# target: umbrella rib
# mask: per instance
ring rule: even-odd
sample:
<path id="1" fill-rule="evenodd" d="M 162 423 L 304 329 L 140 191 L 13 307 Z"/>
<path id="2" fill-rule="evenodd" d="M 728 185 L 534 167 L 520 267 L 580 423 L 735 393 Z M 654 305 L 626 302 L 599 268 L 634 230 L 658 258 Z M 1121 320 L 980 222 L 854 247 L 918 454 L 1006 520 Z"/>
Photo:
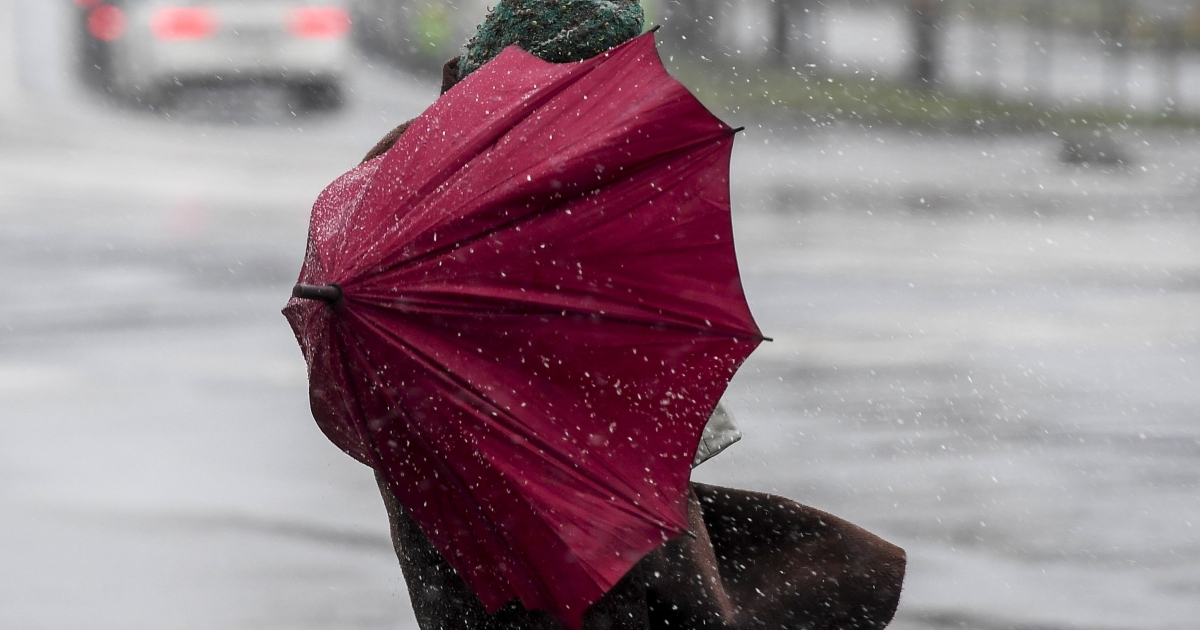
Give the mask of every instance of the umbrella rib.
<path id="1" fill-rule="evenodd" d="M 597 65 L 576 73 L 566 75 L 560 84 L 531 99 L 526 99 L 525 112 L 518 120 L 509 125 L 507 129 L 479 147 L 478 153 L 482 154 L 492 149 L 504 139 L 517 126 L 549 101 L 574 85 L 596 69 Z M 443 188 L 450 177 L 459 172 L 469 164 L 472 160 L 466 160 L 451 168 L 446 169 L 443 177 L 433 180 L 413 193 L 415 197 L 425 197 Z M 370 177 L 370 182 L 373 183 L 381 168 L 377 169 Z M 434 185 L 432 181 L 439 182 Z"/>
<path id="2" fill-rule="evenodd" d="M 479 155 L 491 149 L 501 142 L 512 130 L 526 120 L 548 102 L 574 85 L 596 69 L 598 64 L 576 73 L 565 75 L 561 83 L 532 99 L 525 99 L 525 113 L 516 121 L 511 124 L 504 132 L 499 134 L 491 141 L 479 148 Z M 458 172 L 471 162 L 467 160 L 455 167 L 447 176 Z M 431 187 L 433 191 L 445 185 L 446 179 L 442 179 L 440 183 Z M 426 187 L 424 194 L 428 194 L 430 187 Z"/>
<path id="3" fill-rule="evenodd" d="M 370 359 L 357 345 L 347 344 L 339 338 L 339 344 L 347 354 L 352 354 L 368 365 L 372 365 Z M 461 487 L 469 489 L 469 485 L 449 466 L 441 466 L 442 470 L 446 472 L 448 477 L 453 478 Z M 378 461 L 382 459 L 382 454 L 368 432 L 363 435 L 364 442 L 370 446 L 373 455 L 375 455 Z M 367 414 L 356 388 L 351 388 L 359 409 L 359 416 L 366 418 Z M 412 432 L 414 438 L 420 440 L 423 446 L 432 452 L 436 452 L 424 437 L 416 432 Z M 397 405 L 398 414 L 405 412 Z M 482 506 L 476 503 L 476 507 L 482 510 Z"/>
<path id="4" fill-rule="evenodd" d="M 368 318 L 360 317 L 358 319 L 382 336 L 389 338 L 410 350 L 415 358 L 436 376 L 470 393 L 483 406 L 503 415 L 511 421 L 520 420 L 467 381 L 456 376 L 430 356 L 398 336 L 377 325 Z M 590 486 L 595 490 L 606 491 L 610 496 L 624 494 L 619 489 L 579 474 L 574 463 L 558 452 L 547 442 L 532 432 L 522 438 L 539 447 L 542 455 L 550 455 L 553 460 L 557 461 L 560 467 L 583 485 Z M 625 506 L 617 506 L 631 515 L 638 516 L 644 520 L 664 529 L 671 529 L 670 524 L 664 522 L 646 509 L 635 511 Z M 618 471 L 606 466 L 617 479 L 621 477 Z"/>
<path id="5" fill-rule="evenodd" d="M 418 360 L 426 365 L 429 370 L 440 378 L 468 392 L 484 406 L 512 421 L 520 420 L 483 393 L 464 380 L 454 377 L 452 372 L 438 366 L 436 360 L 414 347 L 363 318 L 364 322 L 379 332 L 410 349 Z M 537 434 L 529 433 L 523 436 L 529 443 L 535 443 L 540 449 L 539 454 L 551 456 L 553 460 L 558 461 L 561 469 L 583 485 L 592 487 L 594 491 L 604 492 L 609 496 L 622 496 L 626 494 L 612 486 L 579 474 L 572 462 L 562 456 L 545 441 L 537 438 Z M 643 507 L 639 501 L 616 502 L 612 507 L 630 516 L 651 524 L 664 530 L 681 533 L 683 530 L 659 518 L 647 508 Z M 615 478 L 622 478 L 621 473 L 601 461 L 596 463 L 601 465 Z M 520 485 L 510 485 L 519 494 Z M 462 482 L 469 491 L 469 486 Z M 507 540 L 508 536 L 501 534 Z M 636 510 L 630 506 L 637 506 Z"/>
<path id="6" fill-rule="evenodd" d="M 486 510 L 475 495 L 469 483 L 464 480 L 452 466 L 444 465 L 438 467 L 446 478 L 452 480 L 466 496 L 470 497 L 476 512 L 487 521 Z M 509 560 L 517 559 L 527 575 L 537 574 L 535 570 L 523 561 L 521 554 L 513 546 L 511 541 L 497 529 L 492 529 L 498 539 L 503 542 L 508 551 Z M 420 442 L 421 446 L 431 453 L 437 453 L 438 449 L 422 434 L 417 431 L 408 431 L 413 438 Z M 365 439 L 372 452 L 377 458 L 382 459 L 382 455 L 375 443 L 368 435 Z M 359 359 L 370 365 L 371 361 L 359 348 L 354 347 L 353 352 Z M 398 413 L 404 413 L 401 405 L 385 393 L 391 406 L 397 409 Z M 356 390 L 354 395 L 360 411 L 361 418 L 367 415 Z M 358 318 L 372 328 L 379 329 L 366 319 Z M 545 598 L 550 594 L 544 591 L 539 594 Z M 506 568 L 505 572 L 511 575 L 512 571 Z M 533 583 L 529 579 L 525 583 Z"/>
<path id="7" fill-rule="evenodd" d="M 541 302 L 524 301 L 501 298 L 492 298 L 513 305 L 528 305 L 534 307 L 497 311 L 484 308 L 440 302 L 437 308 L 410 308 L 409 312 L 449 312 L 462 315 L 499 316 L 573 315 L 645 328 L 697 334 L 702 336 L 727 337 L 739 340 L 751 340 L 760 341 L 764 339 L 761 334 L 750 334 L 742 331 L 707 326 L 702 327 L 677 320 L 665 321 L 629 316 L 625 317 L 585 310 L 578 307 Z M 405 305 L 417 306 L 411 301 L 399 301 L 390 296 L 370 293 L 355 296 L 357 300 L 374 302 L 373 306 L 381 307 L 385 305 L 403 311 Z M 477 298 L 485 296 L 463 292 L 450 294 Z M 637 303 L 615 301 L 623 305 L 639 307 Z"/>
<path id="8" fill-rule="evenodd" d="M 356 430 L 366 450 L 373 460 L 371 468 L 381 466 L 382 456 L 368 432 L 357 423 L 351 423 Z M 365 409 L 356 388 L 349 384 L 354 382 L 348 373 L 343 373 L 344 378 L 355 404 L 358 408 L 358 417 L 366 417 Z M 353 344 L 347 344 L 338 327 L 334 324 L 334 338 L 339 348 L 339 355 L 345 356 Z"/>
<path id="9" fill-rule="evenodd" d="M 765 339 L 760 332 L 749 333 L 735 329 L 716 329 L 711 325 L 699 326 L 678 318 L 666 323 L 652 318 L 654 314 L 649 312 L 649 318 L 621 317 L 582 310 L 575 307 L 548 304 L 542 303 L 543 311 L 523 311 L 516 314 L 529 315 L 569 312 L 586 317 L 598 317 L 609 321 L 651 328 L 662 328 L 708 336 L 728 336 L 733 338 L 760 341 Z M 379 271 L 384 273 L 418 263 L 432 257 L 464 247 L 501 231 L 555 210 L 605 187 L 601 186 L 583 192 L 575 196 L 564 199 L 559 203 L 517 218 L 481 234 L 455 242 L 410 259 L 398 262 Z M 697 141 L 645 161 L 627 175 L 632 175 L 652 167 L 656 164 L 692 150 L 697 146 L 711 143 L 710 139 Z M 367 293 L 358 294 L 359 299 L 374 300 L 381 304 L 398 305 L 393 295 Z M 636 302 L 622 301 L 613 296 L 608 298 L 619 304 L 637 310 L 645 310 L 644 305 Z M 474 313 L 488 313 L 482 310 L 459 306 L 459 312 Z M 692 245 L 672 248 L 679 251 L 708 246 L 704 245 Z M 505 298 L 492 298 L 519 305 L 527 302 Z M 661 188 L 655 197 L 666 193 Z M 594 297 L 584 293 L 579 294 L 588 297 Z M 474 297 L 479 295 L 465 293 Z"/>
<path id="10" fill-rule="evenodd" d="M 560 198 L 558 202 L 533 211 L 492 227 L 479 233 L 430 250 L 414 257 L 398 261 L 388 266 L 373 270 L 373 273 L 384 273 L 415 265 L 432 258 L 463 248 L 488 237 L 557 210 L 569 203 L 594 193 L 613 183 L 609 182 L 602 185 L 587 189 L 572 196 Z M 644 161 L 621 176 L 627 178 L 650 168 L 658 163 L 705 145 L 722 141 L 730 135 L 723 129 L 719 134 L 681 146 Z"/>

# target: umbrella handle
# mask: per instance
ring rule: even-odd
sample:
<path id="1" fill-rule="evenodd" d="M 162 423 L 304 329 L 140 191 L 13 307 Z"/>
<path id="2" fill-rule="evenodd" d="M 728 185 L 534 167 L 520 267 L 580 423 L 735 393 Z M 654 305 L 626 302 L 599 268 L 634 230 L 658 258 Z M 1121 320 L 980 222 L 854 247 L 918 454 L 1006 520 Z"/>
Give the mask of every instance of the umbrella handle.
<path id="1" fill-rule="evenodd" d="M 295 298 L 323 301 L 331 305 L 336 305 L 342 300 L 343 294 L 341 288 L 337 284 L 319 285 L 314 285 L 299 283 L 293 287 L 292 294 Z"/>

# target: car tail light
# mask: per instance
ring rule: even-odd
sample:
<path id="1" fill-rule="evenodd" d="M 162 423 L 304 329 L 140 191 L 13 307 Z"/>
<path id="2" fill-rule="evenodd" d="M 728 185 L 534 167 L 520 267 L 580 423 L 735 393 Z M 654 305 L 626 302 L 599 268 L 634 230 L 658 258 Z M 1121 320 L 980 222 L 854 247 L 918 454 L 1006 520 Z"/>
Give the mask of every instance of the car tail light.
<path id="1" fill-rule="evenodd" d="M 290 16 L 287 26 L 289 32 L 296 37 L 311 39 L 334 39 L 342 37 L 349 33 L 351 26 L 350 15 L 344 10 L 337 7 L 301 7 L 293 10 Z"/>
<path id="2" fill-rule="evenodd" d="M 120 8 L 109 5 L 95 7 L 88 15 L 87 29 L 96 39 L 107 42 L 111 42 L 118 39 L 125 33 L 126 21 L 124 13 Z"/>
<path id="3" fill-rule="evenodd" d="M 167 7 L 158 10 L 153 15 L 150 22 L 151 30 L 158 39 L 169 41 L 192 41 L 208 39 L 216 34 L 219 29 L 218 19 L 214 11 L 204 7 Z"/>

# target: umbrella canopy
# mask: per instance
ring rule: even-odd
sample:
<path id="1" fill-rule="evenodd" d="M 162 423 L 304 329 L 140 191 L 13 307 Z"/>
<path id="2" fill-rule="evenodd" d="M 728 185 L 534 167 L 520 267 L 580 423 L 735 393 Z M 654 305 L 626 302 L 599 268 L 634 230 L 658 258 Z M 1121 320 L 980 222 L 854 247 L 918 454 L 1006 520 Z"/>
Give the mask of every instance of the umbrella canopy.
<path id="1" fill-rule="evenodd" d="M 686 531 L 685 498 L 691 463 L 705 422 L 738 366 L 762 339 L 746 304 L 736 266 L 729 206 L 728 169 L 733 133 L 665 72 L 650 33 L 584 62 L 551 65 L 512 46 L 445 94 L 415 121 L 388 152 L 343 175 L 323 192 L 313 207 L 307 252 L 297 293 L 284 309 L 309 364 L 311 409 L 321 429 L 339 448 L 378 471 L 404 507 L 490 612 L 517 598 L 529 609 L 545 609 L 569 627 L 580 628 L 584 612 L 650 550 Z"/>

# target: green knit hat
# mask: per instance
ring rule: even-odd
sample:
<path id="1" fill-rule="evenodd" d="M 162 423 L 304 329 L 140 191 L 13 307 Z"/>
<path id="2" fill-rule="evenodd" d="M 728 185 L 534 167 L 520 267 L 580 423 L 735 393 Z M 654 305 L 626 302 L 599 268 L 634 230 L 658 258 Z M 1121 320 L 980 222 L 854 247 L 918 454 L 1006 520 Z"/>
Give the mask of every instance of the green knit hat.
<path id="1" fill-rule="evenodd" d="M 458 66 L 459 79 L 463 78 L 489 61 L 511 44 L 518 44 L 521 48 L 545 61 L 559 63 L 579 61 L 592 57 L 639 35 L 643 29 L 644 14 L 638 0 L 501 0 L 478 27 L 476 35 L 469 40 Z"/>

